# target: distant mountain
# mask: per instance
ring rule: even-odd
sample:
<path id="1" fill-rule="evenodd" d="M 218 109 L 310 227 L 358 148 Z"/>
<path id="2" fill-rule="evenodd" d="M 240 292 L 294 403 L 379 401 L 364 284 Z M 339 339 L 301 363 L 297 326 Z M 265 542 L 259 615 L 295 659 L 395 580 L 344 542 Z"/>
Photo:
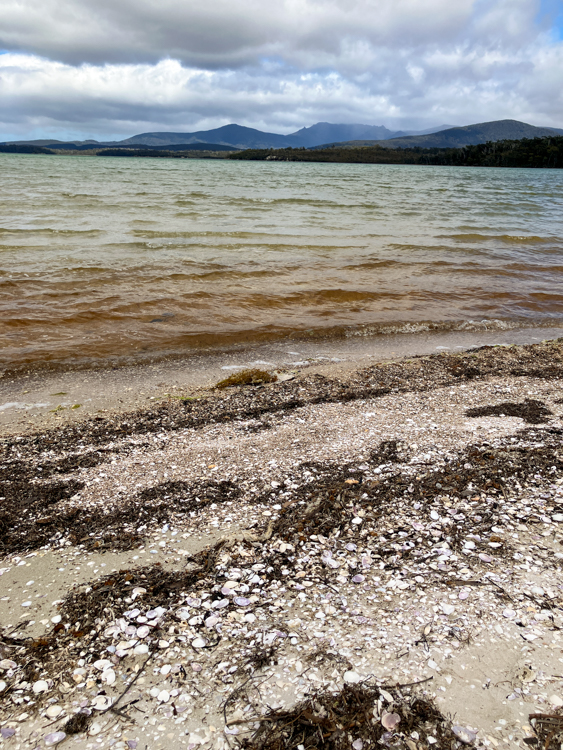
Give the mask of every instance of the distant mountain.
<path id="1" fill-rule="evenodd" d="M 470 126 L 450 128 L 433 134 L 401 137 L 376 141 L 350 141 L 345 145 L 352 146 L 359 146 L 378 145 L 388 148 L 456 148 L 503 140 L 519 140 L 523 138 L 534 138 L 558 135 L 563 135 L 563 129 L 537 127 L 514 120 L 503 120 L 476 124 Z"/>
<path id="2" fill-rule="evenodd" d="M 297 142 L 299 146 L 308 148 L 331 142 L 336 142 L 359 139 L 385 140 L 389 138 L 396 137 L 400 133 L 391 131 L 383 126 L 372 126 L 360 124 L 333 124 L 324 122 L 320 122 L 308 128 L 305 127 L 285 137 Z"/>
<path id="3" fill-rule="evenodd" d="M 113 145 L 119 146 L 130 146 L 140 144 L 150 146 L 163 146 L 176 144 L 213 143 L 242 149 L 247 148 L 283 148 L 296 145 L 285 136 L 277 134 L 264 132 L 234 124 L 210 130 L 187 133 L 158 132 L 138 134 Z"/>
<path id="4" fill-rule="evenodd" d="M 378 144 L 389 148 L 436 147 L 441 148 L 474 145 L 491 141 L 540 137 L 557 134 L 563 134 L 563 130 L 537 127 L 513 120 L 503 120 L 460 127 L 445 127 L 416 132 L 392 131 L 383 126 L 376 126 L 361 124 L 334 124 L 322 122 L 287 135 L 271 133 L 233 124 L 210 130 L 191 132 L 153 132 L 138 134 L 121 141 L 104 142 L 88 141 L 75 141 L 65 142 L 45 139 L 32 141 L 11 141 L 4 145 L 26 145 L 72 151 L 106 147 L 117 148 L 141 147 L 145 148 L 188 147 L 193 148 L 195 144 L 202 144 L 240 149 L 250 149 L 313 148 L 334 145 L 365 146 Z"/>

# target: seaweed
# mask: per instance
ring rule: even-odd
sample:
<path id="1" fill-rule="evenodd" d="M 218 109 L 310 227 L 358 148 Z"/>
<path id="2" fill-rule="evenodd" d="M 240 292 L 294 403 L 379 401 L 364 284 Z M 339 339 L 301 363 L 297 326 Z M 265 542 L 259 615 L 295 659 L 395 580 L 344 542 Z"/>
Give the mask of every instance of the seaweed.
<path id="1" fill-rule="evenodd" d="M 267 383 L 272 383 L 277 381 L 277 376 L 272 374 L 267 371 L 255 368 L 253 369 L 248 369 L 237 372 L 218 382 L 215 386 L 216 389 L 222 389 L 235 386 L 256 385 Z"/>
<path id="2" fill-rule="evenodd" d="M 464 414 L 468 417 L 477 417 L 498 416 L 519 417 L 529 424 L 536 424 L 547 423 L 553 414 L 547 407 L 544 402 L 534 399 L 526 399 L 522 403 L 505 402 L 495 405 L 490 405 L 468 409 Z"/>
<path id="3" fill-rule="evenodd" d="M 328 750 L 348 750 L 352 748 L 373 748 L 384 747 L 409 750 L 432 746 L 438 750 L 452 750 L 462 747 L 460 736 L 467 736 L 468 729 L 453 726 L 450 720 L 444 716 L 431 699 L 413 691 L 409 686 L 402 686 L 382 688 L 364 682 L 359 684 L 345 684 L 340 693 L 316 692 L 289 710 L 283 709 L 271 710 L 263 717 L 251 735 L 240 740 L 238 745 L 245 750 L 291 750 L 321 748 Z"/>

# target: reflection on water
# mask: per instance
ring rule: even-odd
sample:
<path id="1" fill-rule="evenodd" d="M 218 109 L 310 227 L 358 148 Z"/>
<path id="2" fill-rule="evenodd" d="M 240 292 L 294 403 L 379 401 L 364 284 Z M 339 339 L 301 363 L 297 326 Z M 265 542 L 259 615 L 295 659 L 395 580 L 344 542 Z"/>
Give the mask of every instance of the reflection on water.
<path id="1" fill-rule="evenodd" d="M 74 363 L 111 358 L 133 360 L 246 341 L 266 339 L 302 332 L 380 332 L 426 328 L 468 328 L 486 319 L 489 327 L 563 320 L 563 175 L 562 171 L 196 160 L 139 160 L 4 154 L 0 156 L 0 331 L 2 335 L 1 365 L 45 362 Z"/>

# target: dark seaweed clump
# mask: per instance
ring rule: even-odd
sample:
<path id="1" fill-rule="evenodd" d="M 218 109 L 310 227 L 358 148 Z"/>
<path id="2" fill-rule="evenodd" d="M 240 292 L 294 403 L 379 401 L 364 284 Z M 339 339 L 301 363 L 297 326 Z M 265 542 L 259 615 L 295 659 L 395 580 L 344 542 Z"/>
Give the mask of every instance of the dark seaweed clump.
<path id="1" fill-rule="evenodd" d="M 352 747 L 375 748 L 393 748 L 397 750 L 432 747 L 438 750 L 455 750 L 463 746 L 455 732 L 461 729 L 452 725 L 431 700 L 403 688 L 389 688 L 385 690 L 362 683 L 358 685 L 346 684 L 340 693 L 317 693 L 289 710 L 271 710 L 259 723 L 258 727 L 251 736 L 240 740 L 240 746 L 246 750 L 289 750 L 321 748 L 325 750 L 348 750 Z M 409 738 L 419 735 L 416 743 Z"/>
<path id="2" fill-rule="evenodd" d="M 173 517 L 195 512 L 211 504 L 233 500 L 240 496 L 241 490 L 231 482 L 205 480 L 193 482 L 166 482 L 141 491 L 121 504 L 119 509 L 82 506 L 64 503 L 85 486 L 82 482 L 75 481 L 38 484 L 26 482 L 0 482 L 0 554 L 17 553 L 38 549 L 48 544 L 70 542 L 90 550 L 125 550 L 137 547 L 142 543 L 144 529 L 168 521 Z"/>
<path id="3" fill-rule="evenodd" d="M 534 399 L 527 399 L 523 402 L 519 403 L 509 402 L 505 402 L 495 405 L 490 405 L 468 409 L 465 413 L 469 417 L 506 416 L 513 417 L 520 417 L 530 424 L 539 424 L 548 422 L 553 413 L 549 410 L 544 402 Z"/>

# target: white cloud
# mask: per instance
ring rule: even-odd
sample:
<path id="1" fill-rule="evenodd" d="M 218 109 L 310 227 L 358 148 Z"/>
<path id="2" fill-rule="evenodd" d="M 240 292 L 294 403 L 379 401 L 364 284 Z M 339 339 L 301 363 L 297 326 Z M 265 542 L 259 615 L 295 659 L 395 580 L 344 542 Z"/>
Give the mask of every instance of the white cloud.
<path id="1" fill-rule="evenodd" d="M 45 0 L 0 0 L 0 46 L 9 52 L 0 56 L 0 140 L 41 134 L 104 138 L 150 130 L 197 130 L 233 122 L 285 133 L 320 120 L 380 124 L 396 127 L 448 122 L 461 124 L 492 119 L 513 118 L 546 125 L 563 126 L 563 97 L 560 84 L 563 72 L 563 43 L 537 24 L 538 0 L 285 0 L 267 5 L 260 0 L 209 0 L 205 3 L 143 0 Z"/>

